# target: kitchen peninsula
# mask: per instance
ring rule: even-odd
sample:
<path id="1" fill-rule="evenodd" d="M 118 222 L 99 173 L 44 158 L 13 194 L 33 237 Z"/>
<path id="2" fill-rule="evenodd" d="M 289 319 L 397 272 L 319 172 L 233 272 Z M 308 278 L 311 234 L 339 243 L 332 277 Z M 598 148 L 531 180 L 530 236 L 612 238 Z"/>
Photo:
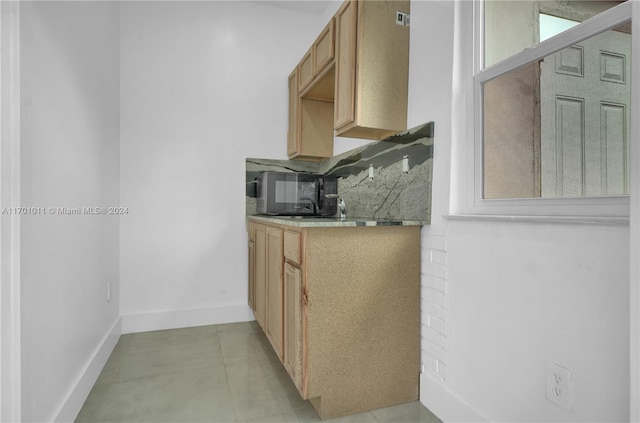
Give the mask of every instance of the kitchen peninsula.
<path id="1" fill-rule="evenodd" d="M 310 401 L 322 419 L 357 413 L 417 399 L 420 368 L 420 225 L 351 226 L 349 221 L 339 226 L 316 226 L 327 224 L 316 219 L 282 219 L 251 216 L 248 223 L 250 246 L 250 289 L 249 302 L 258 321 L 302 396 Z"/>
<path id="2" fill-rule="evenodd" d="M 259 323 L 302 397 L 309 400 L 323 420 L 416 400 L 419 394 L 420 348 L 420 226 L 429 222 L 433 138 L 433 124 L 429 123 L 402 133 L 317 163 L 255 159 L 247 159 L 247 228 L 249 236 L 249 302 Z M 255 216 L 254 179 L 263 170 L 317 172 L 338 175 L 338 195 L 346 200 L 347 217 Z"/>

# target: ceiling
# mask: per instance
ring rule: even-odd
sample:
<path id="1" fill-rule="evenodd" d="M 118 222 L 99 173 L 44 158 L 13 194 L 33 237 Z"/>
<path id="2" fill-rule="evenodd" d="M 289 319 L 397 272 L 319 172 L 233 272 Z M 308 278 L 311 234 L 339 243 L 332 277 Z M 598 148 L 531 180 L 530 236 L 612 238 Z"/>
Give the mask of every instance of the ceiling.
<path id="1" fill-rule="evenodd" d="M 331 3 L 335 1 L 343 1 L 341 0 L 252 0 L 252 1 L 277 7 L 299 11 L 316 15 L 321 15 L 325 13 Z"/>

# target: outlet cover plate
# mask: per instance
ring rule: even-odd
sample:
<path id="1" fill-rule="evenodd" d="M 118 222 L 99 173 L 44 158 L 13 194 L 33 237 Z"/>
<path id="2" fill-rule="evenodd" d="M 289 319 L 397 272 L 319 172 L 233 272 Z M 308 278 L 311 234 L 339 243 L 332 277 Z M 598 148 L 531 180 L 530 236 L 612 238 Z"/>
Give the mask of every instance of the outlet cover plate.
<path id="1" fill-rule="evenodd" d="M 547 400 L 556 405 L 566 410 L 571 411 L 573 404 L 573 385 L 572 372 L 568 369 L 550 361 L 546 361 L 546 378 L 545 395 Z"/>

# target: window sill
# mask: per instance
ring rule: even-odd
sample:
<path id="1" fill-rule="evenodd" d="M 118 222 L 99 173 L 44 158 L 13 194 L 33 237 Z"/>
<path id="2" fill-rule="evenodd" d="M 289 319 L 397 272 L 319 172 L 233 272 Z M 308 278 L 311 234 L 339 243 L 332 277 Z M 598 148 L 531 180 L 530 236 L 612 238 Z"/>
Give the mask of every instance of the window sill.
<path id="1" fill-rule="evenodd" d="M 457 221 L 480 221 L 503 222 L 524 223 L 547 224 L 571 224 L 594 225 L 621 226 L 629 226 L 629 217 L 595 216 L 527 216 L 505 215 L 491 215 L 469 214 L 450 214 L 442 217 L 446 220 Z"/>

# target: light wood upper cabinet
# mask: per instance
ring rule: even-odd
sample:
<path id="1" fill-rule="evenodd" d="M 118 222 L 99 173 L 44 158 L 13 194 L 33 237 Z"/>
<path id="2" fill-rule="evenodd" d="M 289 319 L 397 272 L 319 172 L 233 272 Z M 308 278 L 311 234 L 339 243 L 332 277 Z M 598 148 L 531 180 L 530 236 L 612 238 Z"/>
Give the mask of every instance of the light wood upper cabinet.
<path id="1" fill-rule="evenodd" d="M 337 60 L 334 105 L 334 124 L 335 128 L 340 128 L 349 123 L 354 122 L 356 53 L 356 42 L 357 2 L 348 0 L 342 6 L 336 14 Z"/>
<path id="2" fill-rule="evenodd" d="M 289 124 L 287 153 L 290 159 L 309 160 L 321 160 L 333 156 L 333 115 L 334 79 L 334 23 L 332 19 L 319 36 L 289 77 Z"/>
<path id="3" fill-rule="evenodd" d="M 289 123 L 288 154 L 291 159 L 320 160 L 333 156 L 333 135 L 378 140 L 407 129 L 408 72 L 409 56 L 409 27 L 396 24 L 397 11 L 410 12 L 410 0 L 373 1 L 357 0 L 346 0 L 304 56 L 294 72 L 298 74 L 294 91 L 290 75 L 289 88 Z"/>
<path id="4" fill-rule="evenodd" d="M 289 109 L 287 141 L 287 153 L 290 158 L 296 156 L 298 152 L 299 135 L 298 130 L 299 114 L 298 116 L 300 98 L 299 100 L 298 81 L 298 68 L 296 67 L 290 75 L 288 80 L 289 92 Z"/>
<path id="5" fill-rule="evenodd" d="M 329 65 L 330 65 L 334 58 L 335 44 L 334 35 L 335 31 L 334 26 L 334 18 L 329 23 L 323 30 L 314 43 L 312 47 L 313 65 L 313 70 L 314 76 L 318 75 Z"/>
<path id="6" fill-rule="evenodd" d="M 334 34 L 334 19 L 332 19 L 323 30 L 307 53 L 303 57 L 298 66 L 299 78 L 299 90 L 303 97 L 306 97 L 305 93 L 305 89 L 312 85 L 316 85 L 325 75 L 333 65 L 335 47 Z M 330 95 L 332 100 L 333 94 Z"/>
<path id="7" fill-rule="evenodd" d="M 299 80 L 299 91 L 302 91 L 313 80 L 314 74 L 314 68 L 313 63 L 312 50 L 310 49 L 305 55 L 301 61 L 298 66 Z"/>
<path id="8" fill-rule="evenodd" d="M 318 161 L 333 156 L 333 102 L 319 98 L 312 98 L 300 97 L 297 82 L 300 69 L 298 66 L 289 77 L 289 122 L 287 142 L 287 152 L 290 159 Z"/>
<path id="9" fill-rule="evenodd" d="M 408 72 L 409 54 L 409 27 L 396 24 L 396 16 L 398 11 L 410 13 L 410 1 L 356 1 L 348 0 L 336 14 L 337 30 L 337 52 L 335 98 L 335 123 L 336 135 L 350 137 L 373 139 L 381 139 L 407 129 Z"/>

